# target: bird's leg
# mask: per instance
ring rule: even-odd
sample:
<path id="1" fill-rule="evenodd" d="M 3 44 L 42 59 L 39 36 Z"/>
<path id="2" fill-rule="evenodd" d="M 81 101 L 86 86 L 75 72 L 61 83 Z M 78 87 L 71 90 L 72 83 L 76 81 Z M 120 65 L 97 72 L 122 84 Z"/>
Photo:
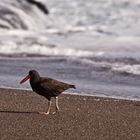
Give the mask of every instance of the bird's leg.
<path id="1" fill-rule="evenodd" d="M 55 97 L 55 102 L 56 112 L 53 112 L 54 115 L 55 113 L 60 111 L 58 104 L 58 97 Z"/>
<path id="2" fill-rule="evenodd" d="M 60 111 L 58 104 L 58 97 L 55 97 L 55 103 L 56 111 L 52 113 L 54 114 L 55 114 L 55 113 Z"/>
<path id="3" fill-rule="evenodd" d="M 60 111 L 58 104 L 58 97 L 55 97 L 55 99 L 56 111 L 60 112 L 58 111 Z"/>
<path id="4" fill-rule="evenodd" d="M 47 115 L 50 113 L 51 104 L 51 100 L 49 100 L 48 105 L 48 107 L 47 112 L 39 112 L 40 114 Z"/>
<path id="5" fill-rule="evenodd" d="M 51 100 L 49 100 L 48 104 L 48 108 L 46 113 L 44 114 L 47 115 L 50 113 L 51 105 Z"/>

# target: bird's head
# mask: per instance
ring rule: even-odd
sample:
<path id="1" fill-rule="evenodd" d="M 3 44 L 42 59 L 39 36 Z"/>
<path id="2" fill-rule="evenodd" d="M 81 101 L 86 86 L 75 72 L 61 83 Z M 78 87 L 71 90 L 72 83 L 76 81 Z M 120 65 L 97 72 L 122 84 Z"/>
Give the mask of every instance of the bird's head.
<path id="1" fill-rule="evenodd" d="M 30 70 L 27 76 L 24 77 L 26 78 L 24 78 L 20 81 L 20 85 L 21 84 L 25 82 L 30 79 L 31 80 L 37 80 L 39 77 L 40 79 L 40 77 L 39 73 L 35 70 Z"/>

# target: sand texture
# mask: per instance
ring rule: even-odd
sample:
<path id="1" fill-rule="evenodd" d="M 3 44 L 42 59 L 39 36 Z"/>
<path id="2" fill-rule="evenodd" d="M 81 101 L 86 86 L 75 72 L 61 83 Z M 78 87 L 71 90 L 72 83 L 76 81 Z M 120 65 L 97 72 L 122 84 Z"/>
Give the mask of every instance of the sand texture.
<path id="1" fill-rule="evenodd" d="M 0 89 L 0 140 L 140 140 L 140 102 L 114 99 L 103 98 L 97 97 L 81 96 L 75 95 L 63 94 L 59 96 L 59 101 L 60 113 L 55 114 L 51 114 L 47 116 L 36 113 L 42 111 L 46 111 L 47 109 L 48 102 L 45 98 L 40 96 L 36 94 L 31 91 L 20 90 L 8 89 Z M 53 112 L 55 108 L 54 105 L 54 98 L 53 103 L 51 112 Z"/>

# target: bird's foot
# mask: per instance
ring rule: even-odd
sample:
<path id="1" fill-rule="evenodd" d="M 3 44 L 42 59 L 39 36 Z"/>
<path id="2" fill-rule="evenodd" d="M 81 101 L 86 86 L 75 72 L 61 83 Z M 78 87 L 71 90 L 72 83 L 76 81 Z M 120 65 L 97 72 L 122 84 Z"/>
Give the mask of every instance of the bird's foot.
<path id="1" fill-rule="evenodd" d="M 51 113 L 54 114 L 56 114 L 56 112 Z"/>
<path id="2" fill-rule="evenodd" d="M 44 115 L 49 115 L 49 112 L 39 112 L 39 114 Z"/>
<path id="3" fill-rule="evenodd" d="M 59 113 L 61 111 L 59 109 L 55 109 L 57 110 L 51 114 L 54 114 Z"/>

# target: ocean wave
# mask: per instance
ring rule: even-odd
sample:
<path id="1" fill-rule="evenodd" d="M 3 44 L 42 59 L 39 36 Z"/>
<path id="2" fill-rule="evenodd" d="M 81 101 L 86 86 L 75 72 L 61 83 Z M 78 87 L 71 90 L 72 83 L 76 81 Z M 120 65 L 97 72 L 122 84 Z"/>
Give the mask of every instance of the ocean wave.
<path id="1" fill-rule="evenodd" d="M 127 57 L 124 56 L 122 57 L 116 55 L 112 57 L 106 52 L 95 51 L 91 51 L 79 49 L 69 48 L 52 45 L 51 44 L 46 45 L 37 43 L 36 41 L 34 44 L 32 39 L 28 41 L 27 41 L 22 44 L 13 42 L 4 42 L 4 44 L 1 43 L 0 50 L 0 55 L 1 57 L 5 56 L 12 57 L 45 57 L 49 56 L 54 57 L 64 57 L 64 58 L 74 62 L 75 63 L 79 63 L 83 65 L 87 66 L 91 68 L 91 70 L 101 72 L 115 72 L 116 74 L 131 75 L 140 75 L 140 58 L 136 57 L 128 57 L 126 52 L 126 54 L 125 54 Z"/>
<path id="2" fill-rule="evenodd" d="M 1 29 L 24 29 L 24 30 L 40 28 L 44 29 L 46 26 L 45 27 L 46 20 L 46 16 L 49 12 L 46 6 L 46 5 L 41 2 L 39 2 L 35 0 L 17 0 L 13 1 L 7 0 L 2 0 L 0 3 L 0 25 Z"/>
<path id="3" fill-rule="evenodd" d="M 112 67 L 112 71 L 113 71 L 126 75 L 130 74 L 135 75 L 140 75 L 140 65 L 120 65 L 122 64 L 119 65 L 117 64 Z"/>
<path id="4" fill-rule="evenodd" d="M 8 55 L 13 56 L 11 55 L 16 56 L 16 55 L 19 56 L 42 56 L 40 55 L 45 56 L 69 56 L 78 57 L 82 57 L 97 56 L 102 55 L 102 52 L 94 52 L 83 50 L 75 49 L 71 48 L 57 47 L 52 45 L 48 46 L 40 46 L 36 44 L 31 45 L 33 46 L 28 46 L 25 44 L 24 44 L 20 46 L 15 45 L 17 44 L 7 43 L 9 44 L 5 44 L 5 45 L 0 47 L 0 52 L 1 56 L 7 55 L 8 57 Z"/>
<path id="5" fill-rule="evenodd" d="M 64 30 L 70 32 L 92 30 L 96 29 L 96 31 L 102 34 L 113 35 L 120 34 L 139 35 L 138 28 L 139 30 L 139 4 L 138 0 L 133 1 L 129 0 L 119 0 L 115 2 L 112 0 L 103 1 L 101 2 L 97 0 L 93 1 L 87 0 L 86 4 L 84 0 L 67 2 L 64 0 L 57 2 L 53 0 L 46 0 L 48 1 L 42 0 L 13 0 L 15 1 L 7 0 L 1 0 L 0 5 L 0 29 L 13 29 L 36 30 L 41 30 L 55 29 L 60 31 Z"/>
<path id="6" fill-rule="evenodd" d="M 133 62 L 132 64 L 132 60 L 128 58 L 122 58 L 121 61 L 119 59 L 115 59 L 115 61 L 112 61 L 112 58 L 107 58 L 107 59 L 101 56 L 102 57 L 98 57 L 84 58 L 76 59 L 75 61 L 84 65 L 87 67 L 89 67 L 91 71 L 103 72 L 107 72 L 121 75 L 125 76 L 132 75 L 140 75 L 140 59 L 138 62 L 137 58 L 135 61 L 133 58 Z"/>

